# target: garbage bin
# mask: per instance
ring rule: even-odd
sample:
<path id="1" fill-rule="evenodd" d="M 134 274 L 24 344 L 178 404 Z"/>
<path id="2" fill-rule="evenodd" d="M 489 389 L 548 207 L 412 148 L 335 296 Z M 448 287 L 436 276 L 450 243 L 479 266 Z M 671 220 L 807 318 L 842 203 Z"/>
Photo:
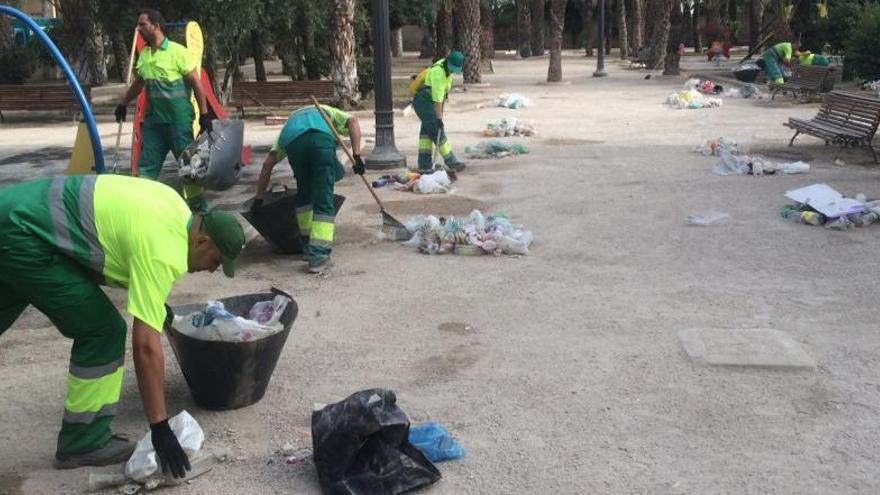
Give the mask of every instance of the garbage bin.
<path id="1" fill-rule="evenodd" d="M 201 407 L 212 410 L 224 410 L 241 408 L 258 402 L 263 397 L 275 367 L 298 313 L 298 307 L 292 297 L 280 319 L 284 330 L 265 338 L 247 342 L 229 342 L 200 340 L 186 335 L 173 328 L 173 315 L 186 315 L 204 309 L 204 304 L 183 305 L 169 308 L 164 327 L 165 332 L 195 401 Z M 255 303 L 270 300 L 279 294 L 288 295 L 273 288 L 273 292 L 242 295 L 220 299 L 228 311 L 236 315 L 245 316 Z"/>
<path id="2" fill-rule="evenodd" d="M 299 254 L 303 252 L 295 211 L 295 203 L 296 189 L 289 189 L 285 187 L 284 191 L 268 191 L 264 194 L 262 207 L 257 213 L 249 211 L 255 198 L 250 199 L 242 205 L 241 214 L 275 249 L 284 254 Z M 337 214 L 345 200 L 344 196 L 334 195 L 335 207 Z"/>

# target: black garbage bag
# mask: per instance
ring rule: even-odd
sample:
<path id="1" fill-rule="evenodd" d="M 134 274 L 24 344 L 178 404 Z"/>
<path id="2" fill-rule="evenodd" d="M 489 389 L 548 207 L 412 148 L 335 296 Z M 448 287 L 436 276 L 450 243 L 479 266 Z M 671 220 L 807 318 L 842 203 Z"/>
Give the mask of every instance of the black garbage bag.
<path id="1" fill-rule="evenodd" d="M 322 491 L 328 495 L 398 495 L 433 483 L 441 478 L 440 472 L 419 450 L 408 442 L 410 424 L 407 416 L 396 404 L 396 396 L 391 390 L 371 389 L 355 393 L 344 400 L 312 413 L 312 432 L 314 459 Z"/>

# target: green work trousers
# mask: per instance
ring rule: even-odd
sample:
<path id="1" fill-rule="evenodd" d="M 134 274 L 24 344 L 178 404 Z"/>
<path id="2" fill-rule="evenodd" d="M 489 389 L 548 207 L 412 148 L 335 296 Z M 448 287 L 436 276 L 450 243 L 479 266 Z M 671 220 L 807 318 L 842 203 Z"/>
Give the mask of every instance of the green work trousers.
<path id="1" fill-rule="evenodd" d="M 329 260 L 333 243 L 336 211 L 334 201 L 334 184 L 344 177 L 345 172 L 336 155 L 336 139 L 325 132 L 313 130 L 301 135 L 285 147 L 286 152 L 297 183 L 297 194 L 295 202 L 297 224 L 304 243 L 304 254 L 310 266 L 321 266 Z"/>
<path id="2" fill-rule="evenodd" d="M 773 49 L 769 49 L 762 54 L 762 58 L 765 64 L 765 69 L 768 83 L 783 84 L 784 80 L 782 71 L 779 65 L 778 57 Z"/>
<path id="3" fill-rule="evenodd" d="M 166 156 L 170 150 L 173 154 L 174 158 L 178 159 L 187 146 L 193 142 L 193 126 L 191 122 L 185 123 L 153 123 L 145 121 L 142 126 L 143 145 L 139 165 L 139 176 L 158 181 Z M 208 206 L 203 194 L 203 189 L 200 185 L 193 183 L 184 183 L 181 193 L 193 211 L 206 211 Z"/>
<path id="4" fill-rule="evenodd" d="M 445 130 L 438 132 L 437 116 L 429 87 L 423 87 L 416 95 L 413 101 L 413 107 L 421 122 L 418 147 L 418 166 L 420 171 L 429 171 L 434 167 L 432 155 L 433 146 L 437 145 L 446 165 L 452 167 L 458 164 L 458 160 L 455 156 L 445 134 Z"/>
<path id="5" fill-rule="evenodd" d="M 111 423 L 116 412 L 123 380 L 126 325 L 122 317 L 100 287 L 94 274 L 71 259 L 61 254 L 52 246 L 22 229 L 0 220 L 0 237 L 3 241 L 0 247 L 0 335 L 9 328 L 30 303 L 47 315 L 63 336 L 73 340 L 67 383 L 67 394 L 62 422 L 57 444 L 57 452 L 65 454 L 78 454 L 102 448 L 111 440 Z M 0 200 L 0 219 L 8 217 Z"/>

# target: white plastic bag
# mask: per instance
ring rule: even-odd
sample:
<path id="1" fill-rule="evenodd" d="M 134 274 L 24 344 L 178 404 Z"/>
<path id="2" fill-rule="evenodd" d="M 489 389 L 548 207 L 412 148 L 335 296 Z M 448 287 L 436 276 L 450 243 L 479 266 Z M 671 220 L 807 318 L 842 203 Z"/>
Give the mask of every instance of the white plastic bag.
<path id="1" fill-rule="evenodd" d="M 277 324 L 290 301 L 288 297 L 279 294 L 271 301 L 265 301 L 257 302 L 251 309 L 248 314 L 249 319 L 262 325 L 271 327 Z"/>
<path id="2" fill-rule="evenodd" d="M 446 171 L 439 170 L 431 174 L 424 174 L 419 178 L 418 182 L 414 187 L 414 191 L 423 194 L 446 193 L 451 189 L 451 182 Z"/>
<path id="3" fill-rule="evenodd" d="M 152 475 L 159 471 L 156 455 L 151 439 L 151 433 L 147 432 L 138 442 L 134 451 L 125 466 L 125 473 L 127 477 L 139 482 L 144 482 Z M 183 411 L 169 420 L 169 425 L 177 438 L 184 452 L 191 457 L 201 450 L 204 439 L 204 432 L 194 418 L 187 411 Z"/>
<path id="4" fill-rule="evenodd" d="M 176 330 L 188 336 L 201 340 L 235 342 L 248 342 L 266 337 L 275 334 L 283 329 L 283 325 L 278 321 L 287 303 L 276 312 L 277 317 L 263 325 L 253 320 L 234 315 L 226 310 L 223 304 L 218 301 L 208 301 L 205 310 L 199 311 L 183 316 L 175 315 L 173 325 Z M 281 298 L 288 299 L 283 296 L 276 296 Z M 269 302 L 274 306 L 274 300 Z"/>
<path id="5" fill-rule="evenodd" d="M 797 161 L 797 162 L 782 164 L 782 170 L 784 174 L 796 174 L 809 173 L 810 169 L 810 165 L 802 161 Z"/>

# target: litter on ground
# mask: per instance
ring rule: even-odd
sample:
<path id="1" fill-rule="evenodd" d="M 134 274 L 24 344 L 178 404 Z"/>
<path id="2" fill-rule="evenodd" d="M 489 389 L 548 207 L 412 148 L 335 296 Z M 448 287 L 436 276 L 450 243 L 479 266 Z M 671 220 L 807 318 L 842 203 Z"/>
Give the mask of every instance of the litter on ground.
<path id="1" fill-rule="evenodd" d="M 518 93 L 506 94 L 508 93 L 502 93 L 495 98 L 489 101 L 488 106 L 491 107 L 502 107 L 512 109 L 519 109 L 525 107 L 530 106 L 531 102 L 524 96 Z"/>
<path id="2" fill-rule="evenodd" d="M 723 176 L 736 175 L 752 175 L 756 176 L 769 175 L 773 175 L 780 171 L 784 174 L 794 174 L 809 173 L 810 169 L 810 164 L 800 161 L 780 164 L 776 164 L 764 158 L 757 156 L 741 155 L 737 155 L 724 148 L 717 148 L 717 154 L 721 160 L 714 165 L 712 169 L 713 173 Z"/>
<path id="3" fill-rule="evenodd" d="M 705 96 L 695 89 L 691 89 L 685 91 L 674 93 L 667 97 L 666 103 L 671 106 L 678 109 L 696 109 L 718 107 L 722 106 L 722 99 L 718 98 Z"/>
<path id="4" fill-rule="evenodd" d="M 473 210 L 468 218 L 444 217 L 418 215 L 406 223 L 407 230 L 412 237 L 402 245 L 409 247 L 416 248 L 423 254 L 451 254 L 470 255 L 491 254 L 497 256 L 502 254 L 517 255 L 526 255 L 533 240 L 533 234 L 521 225 L 512 224 L 503 213 L 497 213 L 493 216 L 486 217 L 478 210 Z"/>
<path id="5" fill-rule="evenodd" d="M 869 209 L 879 202 L 870 202 L 862 196 L 855 199 L 846 197 L 826 184 L 815 184 L 798 189 L 787 191 L 785 196 L 799 204 L 804 204 L 831 219 L 849 215 L 859 214 Z"/>
<path id="6" fill-rule="evenodd" d="M 501 158 L 512 155 L 525 154 L 530 153 L 525 145 L 519 144 L 507 144 L 497 140 L 487 140 L 481 142 L 474 146 L 466 146 L 465 152 L 469 158 L 478 159 L 494 159 Z"/>
<path id="7" fill-rule="evenodd" d="M 738 153 L 738 143 L 732 139 L 724 137 L 720 137 L 716 139 L 708 139 L 705 143 L 694 148 L 693 151 L 701 154 L 704 156 L 718 156 L 721 149 L 725 150 L 731 153 Z"/>
<path id="8" fill-rule="evenodd" d="M 272 301 L 262 301 L 255 304 L 248 313 L 248 318 L 234 315 L 225 309 L 223 303 L 216 301 L 208 301 L 206 308 L 184 316 L 175 315 L 173 325 L 176 330 L 192 338 L 209 341 L 247 342 L 264 338 L 283 330 L 283 324 L 279 321 L 290 300 L 287 296 L 277 295 Z"/>
<path id="9" fill-rule="evenodd" d="M 726 213 L 714 210 L 712 210 L 704 214 L 699 214 L 689 215 L 687 218 L 687 225 L 692 226 L 712 226 L 726 224 L 730 219 L 730 215 Z"/>
<path id="10" fill-rule="evenodd" d="M 423 452 L 431 462 L 438 462 L 458 459 L 464 456 L 464 450 L 451 434 L 440 424 L 435 422 L 429 422 L 416 425 L 411 425 L 409 433 L 409 442 Z"/>
<path id="11" fill-rule="evenodd" d="M 495 122 L 489 123 L 483 132 L 484 136 L 489 137 L 532 136 L 537 134 L 534 125 L 529 122 L 511 117 L 506 117 Z"/>
<path id="12" fill-rule="evenodd" d="M 147 432 L 138 442 L 134 451 L 125 466 L 125 473 L 128 478 L 138 482 L 145 482 L 159 470 L 155 449 L 152 442 L 151 432 Z M 169 425 L 177 438 L 186 455 L 192 456 L 200 451 L 205 438 L 203 430 L 195 419 L 187 411 L 183 411 L 168 421 Z"/>

